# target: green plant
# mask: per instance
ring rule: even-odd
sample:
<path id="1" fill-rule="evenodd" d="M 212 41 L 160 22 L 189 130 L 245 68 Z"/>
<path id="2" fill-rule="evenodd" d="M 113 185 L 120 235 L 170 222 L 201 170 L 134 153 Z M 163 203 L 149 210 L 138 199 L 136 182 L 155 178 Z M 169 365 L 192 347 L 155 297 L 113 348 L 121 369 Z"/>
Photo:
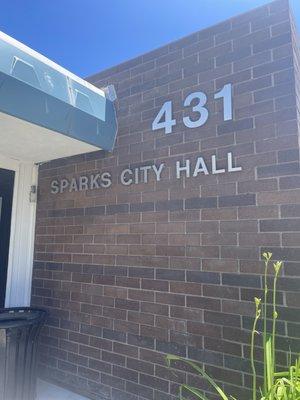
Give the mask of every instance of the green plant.
<path id="1" fill-rule="evenodd" d="M 295 364 L 290 367 L 288 371 L 276 373 L 274 373 L 275 379 L 274 391 L 276 394 L 276 398 L 274 395 L 274 399 L 283 400 L 298 400 L 300 397 L 300 358 L 295 363 Z"/>
<path id="2" fill-rule="evenodd" d="M 255 308 L 255 315 L 251 333 L 250 352 L 250 360 L 252 375 L 252 400 L 256 400 L 259 392 L 259 400 L 300 400 L 300 357 L 293 365 L 290 358 L 289 367 L 284 372 L 276 372 L 276 323 L 278 316 L 276 308 L 277 281 L 283 263 L 278 261 L 273 263 L 272 302 L 272 326 L 271 333 L 267 332 L 268 306 L 268 295 L 269 289 L 268 285 L 269 269 L 272 253 L 267 252 L 262 254 L 265 265 L 263 279 L 263 284 L 264 292 L 263 301 L 259 298 L 254 298 Z M 171 367 L 172 362 L 180 361 L 189 366 L 196 373 L 207 381 L 217 393 L 222 400 L 230 400 L 235 398 L 226 394 L 216 382 L 196 363 L 187 359 L 173 355 L 166 355 L 167 366 Z M 257 375 L 254 356 L 255 344 L 255 336 L 260 333 L 257 330 L 257 325 L 260 318 L 263 318 L 263 330 L 262 334 L 263 348 L 263 383 L 257 391 Z M 190 385 L 182 384 L 179 391 L 180 399 L 185 400 L 184 394 L 190 395 L 199 400 L 208 400 L 205 394 L 199 389 Z"/>

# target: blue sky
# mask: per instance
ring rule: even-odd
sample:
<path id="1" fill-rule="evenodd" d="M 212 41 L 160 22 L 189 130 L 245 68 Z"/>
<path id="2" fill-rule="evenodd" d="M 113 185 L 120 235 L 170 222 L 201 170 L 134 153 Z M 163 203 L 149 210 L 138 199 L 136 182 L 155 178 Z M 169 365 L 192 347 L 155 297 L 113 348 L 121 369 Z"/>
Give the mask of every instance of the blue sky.
<path id="1" fill-rule="evenodd" d="M 85 77 L 160 46 L 196 31 L 258 6 L 269 3 L 265 0 L 69 0 L 1 0 L 0 29 L 10 35 L 80 76 Z M 291 0 L 299 29 L 300 29 L 300 0 Z"/>

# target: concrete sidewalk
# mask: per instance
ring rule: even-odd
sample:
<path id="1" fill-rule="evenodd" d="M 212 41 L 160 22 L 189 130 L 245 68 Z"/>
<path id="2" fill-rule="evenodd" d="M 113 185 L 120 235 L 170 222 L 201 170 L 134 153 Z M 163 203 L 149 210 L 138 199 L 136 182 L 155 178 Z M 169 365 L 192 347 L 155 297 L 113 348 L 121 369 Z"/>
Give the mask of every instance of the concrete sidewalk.
<path id="1" fill-rule="evenodd" d="M 61 388 L 57 386 L 41 380 L 38 381 L 37 390 L 37 400 L 88 400 L 88 399 L 77 394 L 71 392 L 67 390 Z"/>

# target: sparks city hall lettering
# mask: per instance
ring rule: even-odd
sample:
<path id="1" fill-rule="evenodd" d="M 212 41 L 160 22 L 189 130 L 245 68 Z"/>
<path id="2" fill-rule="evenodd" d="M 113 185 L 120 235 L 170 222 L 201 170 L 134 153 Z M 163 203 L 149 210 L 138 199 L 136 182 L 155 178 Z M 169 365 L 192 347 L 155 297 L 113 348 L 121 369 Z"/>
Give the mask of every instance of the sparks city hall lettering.
<path id="1" fill-rule="evenodd" d="M 183 161 L 176 161 L 174 165 L 176 179 L 184 178 L 195 178 L 200 174 L 206 175 L 213 174 L 213 175 L 241 171 L 242 167 L 238 166 L 234 166 L 232 153 L 228 152 L 226 156 L 226 161 L 222 168 L 218 165 L 218 161 L 216 155 L 212 155 L 209 160 L 205 159 L 200 155 L 193 164 L 189 158 Z M 77 178 L 56 180 L 51 181 L 51 193 L 56 194 L 66 192 L 72 192 L 105 188 L 109 188 L 112 184 L 113 180 L 110 172 L 104 172 L 81 176 Z M 160 181 L 163 175 L 165 168 L 165 163 L 157 165 L 146 165 L 135 168 L 126 168 L 120 174 L 118 180 L 122 185 L 127 186 L 143 183 L 147 183 L 153 176 L 156 181 Z M 192 107 L 193 117 L 189 116 L 183 117 L 183 122 L 186 127 L 191 128 L 198 128 L 204 125 L 209 117 L 209 112 L 206 106 L 207 100 L 207 96 L 204 92 L 198 91 L 192 93 L 187 96 L 183 104 L 184 107 Z M 172 133 L 172 127 L 176 125 L 176 121 L 172 116 L 172 101 L 167 101 L 162 106 L 152 124 L 152 130 L 164 129 L 166 134 Z M 223 86 L 221 90 L 214 94 L 214 100 L 223 99 L 223 117 L 224 121 L 232 120 L 233 116 L 232 105 L 232 86 L 230 83 Z"/>
<path id="2" fill-rule="evenodd" d="M 226 167 L 220 169 L 217 164 L 217 159 L 215 155 L 212 155 L 209 164 L 203 157 L 199 156 L 194 164 L 188 159 L 182 162 L 180 161 L 176 161 L 175 166 L 176 179 L 184 178 L 196 177 L 200 174 L 208 175 L 211 174 L 220 174 L 228 172 L 234 172 L 243 170 L 240 166 L 234 166 L 232 154 L 230 151 L 227 155 Z M 70 192 L 105 188 L 109 188 L 112 184 L 112 175 L 108 172 L 101 173 L 103 174 L 97 173 L 78 177 L 78 178 L 55 180 L 51 181 L 51 193 L 56 194 L 66 192 Z M 160 181 L 166 164 L 162 163 L 158 165 L 147 165 L 132 169 L 127 168 L 122 171 L 119 177 L 121 184 L 125 186 L 142 183 L 148 183 L 151 174 L 156 181 Z"/>

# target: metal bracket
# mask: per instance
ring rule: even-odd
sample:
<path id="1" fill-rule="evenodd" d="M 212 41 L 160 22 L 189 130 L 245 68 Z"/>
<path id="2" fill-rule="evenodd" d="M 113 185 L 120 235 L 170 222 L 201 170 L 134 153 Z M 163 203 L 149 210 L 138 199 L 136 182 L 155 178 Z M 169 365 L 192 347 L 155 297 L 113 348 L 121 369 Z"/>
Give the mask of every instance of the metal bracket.
<path id="1" fill-rule="evenodd" d="M 29 199 L 30 203 L 36 203 L 37 201 L 37 187 L 36 185 L 32 185 L 30 188 L 30 190 Z"/>

